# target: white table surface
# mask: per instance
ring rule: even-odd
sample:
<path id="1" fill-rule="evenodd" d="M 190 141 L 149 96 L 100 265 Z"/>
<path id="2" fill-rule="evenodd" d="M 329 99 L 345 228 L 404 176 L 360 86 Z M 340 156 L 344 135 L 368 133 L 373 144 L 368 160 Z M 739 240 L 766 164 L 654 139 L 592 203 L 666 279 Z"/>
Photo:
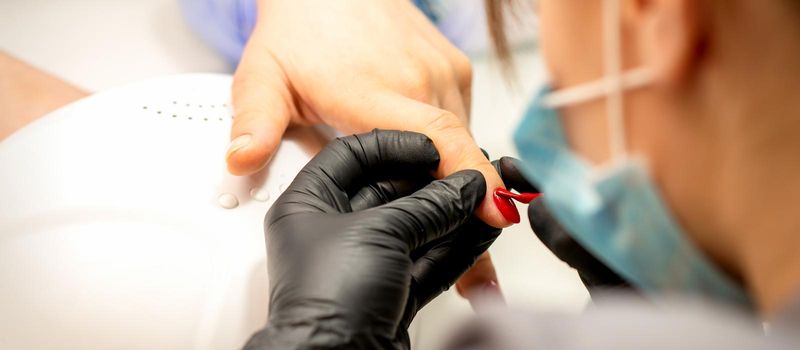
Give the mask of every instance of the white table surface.
<path id="1" fill-rule="evenodd" d="M 90 91 L 95 91 L 150 77 L 193 72 L 231 72 L 224 61 L 192 34 L 183 20 L 177 0 L 5 0 L 0 2 L 0 48 L 22 59 Z M 552 255 L 533 235 L 524 214 L 522 223 L 506 230 L 491 249 L 507 301 L 511 306 L 579 313 L 589 298 L 575 272 Z M 516 154 L 510 137 L 530 96 L 542 79 L 542 72 L 537 64 L 538 56 L 534 50 L 524 50 L 516 54 L 518 82 L 517 88 L 509 88 L 495 63 L 485 58 L 474 58 L 474 76 L 472 130 L 478 143 L 494 157 Z M 468 304 L 449 291 L 422 311 L 426 320 L 417 349 L 430 349 L 439 344 L 448 330 L 458 324 L 457 320 L 471 313 Z"/>

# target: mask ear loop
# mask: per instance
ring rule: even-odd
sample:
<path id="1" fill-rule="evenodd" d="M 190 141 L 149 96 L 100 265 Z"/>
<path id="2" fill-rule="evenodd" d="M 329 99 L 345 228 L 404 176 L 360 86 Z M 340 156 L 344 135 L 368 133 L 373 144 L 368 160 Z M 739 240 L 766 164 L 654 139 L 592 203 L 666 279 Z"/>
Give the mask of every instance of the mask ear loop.
<path id="1" fill-rule="evenodd" d="M 604 78 L 599 80 L 552 92 L 544 97 L 542 102 L 544 106 L 553 109 L 558 109 L 565 106 L 581 104 L 599 98 L 609 95 L 614 84 L 609 83 L 610 78 Z M 644 67 L 634 69 L 623 74 L 621 81 L 623 90 L 631 90 L 643 87 L 651 83 L 654 79 L 654 75 L 652 70 Z"/>
<path id="2" fill-rule="evenodd" d="M 607 106 L 609 134 L 612 143 L 610 147 L 611 154 L 619 157 L 624 156 L 626 148 L 624 129 L 624 91 L 641 88 L 653 82 L 655 77 L 654 72 L 649 67 L 639 67 L 623 73 L 622 67 L 621 26 L 621 0 L 602 0 L 603 4 L 603 30 L 604 50 L 603 54 L 605 75 L 602 79 L 563 89 L 552 92 L 544 97 L 542 102 L 544 106 L 553 109 L 558 109 L 566 106 L 584 103 L 599 98 L 606 97 L 608 101 Z"/>
<path id="3" fill-rule="evenodd" d="M 610 145 L 611 163 L 615 163 L 622 160 L 626 155 L 626 145 L 624 111 L 624 103 L 622 74 L 621 19 L 621 0 L 603 0 L 603 25 L 604 53 L 604 63 L 607 87 L 606 92 L 606 107 L 608 122 L 608 128 Z"/>
<path id="4" fill-rule="evenodd" d="M 554 110 L 566 106 L 584 103 L 599 98 L 606 97 L 606 111 L 608 125 L 610 159 L 605 163 L 609 165 L 617 164 L 627 157 L 627 146 L 625 134 L 624 105 L 624 92 L 628 90 L 637 89 L 651 84 L 655 79 L 654 71 L 648 67 L 635 68 L 629 71 L 623 71 L 622 62 L 622 28 L 621 23 L 622 13 L 620 0 L 600 0 L 604 2 L 602 9 L 604 50 L 603 54 L 604 64 L 604 77 L 599 80 L 551 92 L 543 98 L 542 102 L 544 106 Z"/>

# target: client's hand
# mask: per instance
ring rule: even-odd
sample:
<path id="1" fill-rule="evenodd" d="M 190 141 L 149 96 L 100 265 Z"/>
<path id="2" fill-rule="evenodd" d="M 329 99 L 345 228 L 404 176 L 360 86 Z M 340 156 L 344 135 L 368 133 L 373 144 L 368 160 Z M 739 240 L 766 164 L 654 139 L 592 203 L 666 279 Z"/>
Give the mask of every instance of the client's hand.
<path id="1" fill-rule="evenodd" d="M 485 224 L 472 215 L 487 190 L 482 173 L 472 170 L 459 171 L 441 180 L 432 181 L 431 173 L 438 167 L 439 156 L 431 140 L 416 132 L 376 131 L 370 133 L 337 139 L 316 156 L 301 172 L 268 213 L 265 221 L 270 283 L 270 314 L 267 327 L 252 337 L 246 349 L 340 348 L 385 349 L 409 349 L 408 326 L 419 309 L 454 283 L 457 277 L 467 270 L 497 237 L 501 231 Z"/>
<path id="2" fill-rule="evenodd" d="M 291 125 L 327 124 L 345 133 L 363 133 L 375 128 L 417 131 L 431 138 L 442 156 L 436 175 L 440 178 L 465 169 L 475 169 L 482 172 L 491 191 L 504 185 L 471 137 L 467 126 L 470 113 L 472 72 L 469 59 L 449 42 L 410 1 L 384 0 L 259 0 L 258 19 L 235 75 L 233 89 L 234 122 L 227 159 L 229 171 L 238 175 L 250 174 L 263 167 L 275 152 L 287 127 Z M 511 225 L 496 209 L 489 193 L 476 213 L 479 217 L 496 228 Z"/>
<path id="3" fill-rule="evenodd" d="M 267 163 L 278 146 L 285 129 L 291 125 L 326 124 L 346 133 L 361 133 L 376 128 L 417 131 L 431 138 L 442 156 L 435 177 L 440 178 L 465 169 L 478 169 L 486 180 L 488 191 L 476 212 L 477 216 L 494 227 L 505 227 L 513 223 L 503 217 L 492 201 L 492 190 L 504 185 L 474 141 L 468 130 L 471 100 L 472 69 L 468 58 L 450 43 L 410 1 L 386 0 L 259 0 L 257 21 L 234 77 L 233 91 L 234 123 L 231 133 L 232 140 L 227 157 L 228 168 L 233 174 L 244 175 L 257 171 Z M 490 257 L 485 254 L 459 284 L 460 291 L 499 285 Z"/>

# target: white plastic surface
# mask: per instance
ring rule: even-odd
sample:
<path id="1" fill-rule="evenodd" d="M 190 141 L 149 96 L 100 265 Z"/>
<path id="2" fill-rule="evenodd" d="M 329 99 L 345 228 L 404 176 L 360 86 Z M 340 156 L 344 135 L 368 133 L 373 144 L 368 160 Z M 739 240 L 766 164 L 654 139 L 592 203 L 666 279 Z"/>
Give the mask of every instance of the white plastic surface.
<path id="1" fill-rule="evenodd" d="M 285 141 L 267 169 L 252 177 L 234 177 L 226 173 L 224 160 L 232 117 L 228 102 L 231 80 L 227 75 L 180 75 L 151 80 L 99 93 L 53 112 L 0 143 L 0 315 L 0 349 L 236 349 L 266 322 L 268 296 L 263 223 L 264 213 L 315 151 L 303 141 Z M 239 205 L 224 210 L 218 203 L 221 194 L 234 196 Z"/>

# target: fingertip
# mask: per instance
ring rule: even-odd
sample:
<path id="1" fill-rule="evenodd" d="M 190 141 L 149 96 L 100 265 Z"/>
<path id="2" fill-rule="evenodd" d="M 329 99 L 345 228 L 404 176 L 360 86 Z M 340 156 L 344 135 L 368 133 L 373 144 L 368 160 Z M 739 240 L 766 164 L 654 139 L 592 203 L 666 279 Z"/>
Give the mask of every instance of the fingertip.
<path id="1" fill-rule="evenodd" d="M 481 219 L 488 224 L 496 228 L 505 228 L 517 223 L 519 222 L 513 218 L 503 214 L 503 209 L 499 208 L 497 203 L 494 198 L 494 190 L 498 188 L 505 188 L 505 186 L 497 173 L 490 164 L 491 169 L 487 169 L 484 173 L 487 179 L 487 185 L 488 191 L 484 194 L 484 199 L 476 214 Z"/>
<path id="2" fill-rule="evenodd" d="M 411 131 L 403 131 L 375 129 L 368 135 L 376 142 L 380 144 L 381 156 L 383 160 L 405 164 L 404 166 L 419 164 L 429 168 L 429 171 L 437 169 L 441 160 L 440 154 L 436 148 L 433 140 L 424 134 Z"/>
<path id="3" fill-rule="evenodd" d="M 511 221 L 504 216 L 494 201 L 493 194 L 489 193 L 484 197 L 483 201 L 476 211 L 476 215 L 487 224 L 496 228 L 505 228 L 517 223 Z"/>
<path id="4" fill-rule="evenodd" d="M 256 49 L 248 46 L 232 81 L 232 102 L 235 116 L 231 128 L 231 145 L 225 155 L 229 172 L 235 175 L 248 175 L 259 171 L 267 164 L 276 150 L 295 110 L 293 104 L 288 82 L 282 68 L 268 50 Z M 244 137 L 248 142 L 240 141 Z"/>
<path id="5" fill-rule="evenodd" d="M 471 268 L 464 273 L 458 280 L 456 283 L 457 292 L 464 297 L 469 297 L 469 292 L 486 284 L 492 283 L 496 285 L 498 284 L 498 278 L 496 272 L 490 253 L 488 251 L 478 256 Z"/>
<path id="6" fill-rule="evenodd" d="M 226 159 L 228 171 L 233 175 L 242 176 L 253 174 L 263 169 L 272 157 L 278 146 L 280 141 L 280 136 L 277 140 L 264 139 L 264 135 L 258 135 L 244 134 L 233 138 L 226 154 Z"/>
<path id="7" fill-rule="evenodd" d="M 531 225 L 534 230 L 541 228 L 543 224 L 549 222 L 552 218 L 541 197 L 536 199 L 529 204 L 527 212 Z"/>
<path id="8" fill-rule="evenodd" d="M 486 252 L 480 256 L 471 269 L 466 272 L 456 283 L 456 289 L 459 294 L 470 302 L 472 308 L 476 310 L 488 302 L 505 304 L 505 299 L 503 293 L 498 281 L 498 277 L 490 255 Z"/>
<path id="9" fill-rule="evenodd" d="M 498 228 L 504 228 L 516 223 L 504 216 L 493 199 L 493 193 L 495 188 L 506 188 L 495 168 L 483 154 L 479 148 L 475 147 L 476 152 L 456 163 L 449 164 L 450 168 L 461 169 L 475 169 L 481 173 L 484 179 L 484 185 L 483 198 L 475 213 L 481 220 L 493 227 Z"/>
<path id="10" fill-rule="evenodd" d="M 484 177 L 482 173 L 476 170 L 470 169 L 466 169 L 454 173 L 448 176 L 444 179 L 440 180 L 453 190 L 453 195 L 454 199 L 460 202 L 460 206 L 468 213 L 474 212 L 478 207 L 484 198 L 486 190 L 486 185 Z"/>
<path id="11" fill-rule="evenodd" d="M 455 177 L 459 177 L 463 179 L 464 183 L 463 187 L 464 187 L 463 191 L 470 194 L 477 206 L 485 195 L 487 190 L 487 184 L 484 176 L 480 171 L 472 169 L 464 169 L 449 176 L 450 178 Z"/>
<path id="12" fill-rule="evenodd" d="M 518 160 L 512 157 L 504 156 L 497 160 L 498 166 L 498 167 L 501 172 L 510 169 L 516 169 L 518 166 Z"/>

